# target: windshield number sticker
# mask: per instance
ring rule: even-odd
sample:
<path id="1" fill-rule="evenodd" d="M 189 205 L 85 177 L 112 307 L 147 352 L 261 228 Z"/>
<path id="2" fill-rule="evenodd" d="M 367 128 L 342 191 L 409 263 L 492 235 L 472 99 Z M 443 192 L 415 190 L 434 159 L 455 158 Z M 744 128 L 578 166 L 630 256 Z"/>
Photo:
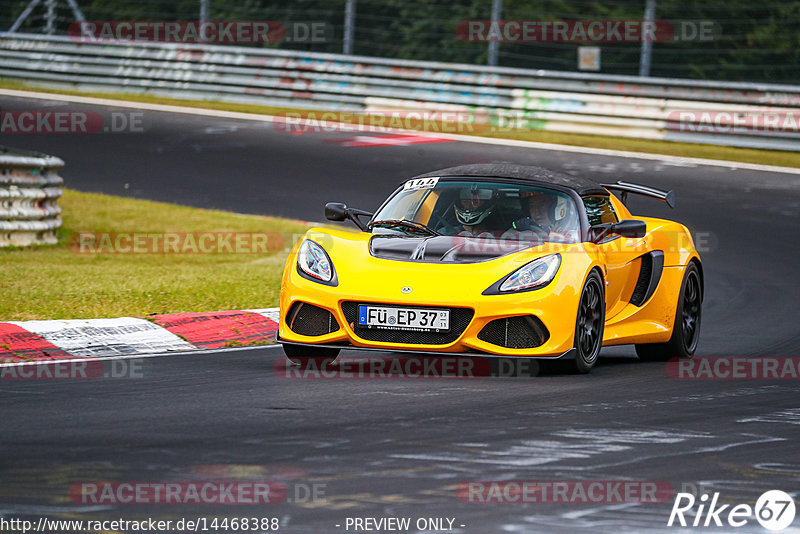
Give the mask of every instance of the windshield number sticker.
<path id="1" fill-rule="evenodd" d="M 404 185 L 404 191 L 412 191 L 420 189 L 431 189 L 435 187 L 438 182 L 439 177 L 431 177 L 429 178 L 423 178 L 408 180 Z"/>

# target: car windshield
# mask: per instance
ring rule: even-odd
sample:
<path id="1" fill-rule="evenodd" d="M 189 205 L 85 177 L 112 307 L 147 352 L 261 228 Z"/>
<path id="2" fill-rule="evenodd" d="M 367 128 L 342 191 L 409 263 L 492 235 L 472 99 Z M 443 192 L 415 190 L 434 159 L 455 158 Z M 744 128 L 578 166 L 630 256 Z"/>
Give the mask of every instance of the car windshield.
<path id="1" fill-rule="evenodd" d="M 406 235 L 437 235 L 511 239 L 525 239 L 541 242 L 576 243 L 580 241 L 580 224 L 575 202 L 568 194 L 548 188 L 471 180 L 443 180 L 429 178 L 410 180 L 374 217 L 371 226 L 372 233 Z"/>

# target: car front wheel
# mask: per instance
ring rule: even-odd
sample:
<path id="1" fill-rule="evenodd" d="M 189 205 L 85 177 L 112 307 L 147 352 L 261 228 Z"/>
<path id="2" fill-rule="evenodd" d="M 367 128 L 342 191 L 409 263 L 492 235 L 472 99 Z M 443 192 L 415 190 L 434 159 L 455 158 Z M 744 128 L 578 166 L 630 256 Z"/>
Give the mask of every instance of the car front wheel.
<path id="1" fill-rule="evenodd" d="M 593 269 L 586 280 L 581 293 L 576 323 L 575 336 L 575 353 L 574 367 L 580 373 L 587 373 L 595 366 L 602 344 L 605 315 L 604 287 L 600 275 Z"/>

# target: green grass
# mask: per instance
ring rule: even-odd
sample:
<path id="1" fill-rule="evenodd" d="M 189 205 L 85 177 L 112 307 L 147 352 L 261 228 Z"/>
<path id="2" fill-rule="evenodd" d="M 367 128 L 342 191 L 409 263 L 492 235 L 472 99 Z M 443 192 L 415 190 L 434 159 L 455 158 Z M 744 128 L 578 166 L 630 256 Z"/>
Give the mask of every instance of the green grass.
<path id="1" fill-rule="evenodd" d="M 800 153 L 776 150 L 766 150 L 650 140 L 631 138 L 551 132 L 523 129 L 506 129 L 499 131 L 479 132 L 474 135 L 527 141 L 649 153 L 687 157 L 703 158 L 790 167 L 800 167 Z M 114 99 L 158 104 L 271 115 L 294 111 L 309 113 L 308 110 L 244 104 L 174 99 L 142 94 L 125 94 L 41 88 L 16 81 L 0 79 L 0 88 L 37 91 L 42 92 Z"/>
<path id="2" fill-rule="evenodd" d="M 65 190 L 64 196 L 58 201 L 64 210 L 58 245 L 0 249 L 0 263 L 3 275 L 0 281 L 0 320 L 22 320 L 142 316 L 154 313 L 165 313 L 271 307 L 277 305 L 281 273 L 288 249 L 308 226 L 305 222 L 184 207 L 170 204 Z M 105 254 L 79 253 L 71 246 L 79 232 L 278 232 L 285 243 L 278 252 L 265 254 L 233 253 L 205 254 Z"/>

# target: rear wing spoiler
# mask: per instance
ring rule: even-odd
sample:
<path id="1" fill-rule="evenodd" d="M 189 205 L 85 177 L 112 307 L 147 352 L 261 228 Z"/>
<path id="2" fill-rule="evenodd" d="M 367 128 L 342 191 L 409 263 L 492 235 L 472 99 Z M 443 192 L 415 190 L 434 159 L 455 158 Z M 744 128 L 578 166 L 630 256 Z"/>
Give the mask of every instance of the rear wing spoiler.
<path id="1" fill-rule="evenodd" d="M 671 208 L 675 208 L 676 196 L 674 190 L 666 191 L 643 185 L 622 181 L 618 181 L 613 184 L 599 184 L 607 189 L 620 192 L 620 200 L 626 205 L 628 193 L 632 193 L 664 201 Z"/>

